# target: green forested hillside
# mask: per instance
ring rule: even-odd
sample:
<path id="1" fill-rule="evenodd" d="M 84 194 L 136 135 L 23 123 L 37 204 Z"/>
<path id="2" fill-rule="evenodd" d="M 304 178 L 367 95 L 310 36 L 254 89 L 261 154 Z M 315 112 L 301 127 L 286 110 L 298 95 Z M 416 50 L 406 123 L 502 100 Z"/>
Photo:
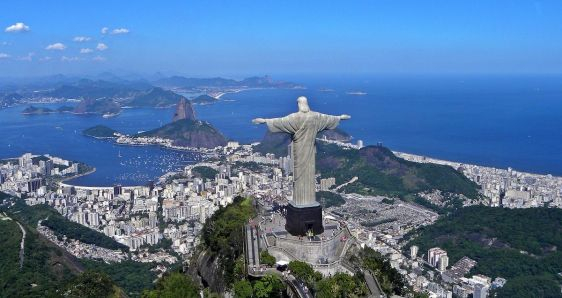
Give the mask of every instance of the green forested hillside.
<path id="1" fill-rule="evenodd" d="M 234 273 L 235 261 L 242 253 L 244 241 L 243 232 L 243 228 L 246 222 L 255 215 L 255 211 L 252 205 L 252 200 L 248 198 L 237 197 L 232 204 L 230 204 L 223 208 L 222 207 L 216 212 L 206 221 L 202 231 L 202 241 L 207 249 L 214 257 L 219 258 L 221 267 L 224 273 L 225 284 L 229 285 L 234 282 Z"/>
<path id="2" fill-rule="evenodd" d="M 206 166 L 197 166 L 192 169 L 192 173 L 197 177 L 206 179 L 210 180 L 215 178 L 216 174 L 218 174 L 218 171 L 210 167 Z"/>
<path id="3" fill-rule="evenodd" d="M 317 150 L 316 160 L 317 170 L 323 177 L 335 177 L 337 184 L 342 184 L 357 176 L 358 181 L 347 186 L 343 190 L 348 193 L 357 193 L 361 194 L 397 196 L 414 200 L 416 193 L 438 189 L 446 193 L 462 194 L 472 199 L 478 198 L 478 186 L 460 172 L 448 166 L 410 162 L 396 156 L 387 148 L 380 146 L 368 146 L 359 150 L 353 149 L 345 149 L 336 145 L 323 142 L 316 142 Z M 289 134 L 279 133 L 267 133 L 261 143 L 255 147 L 255 151 L 262 153 L 272 153 L 278 156 L 286 156 L 290 138 Z M 345 132 L 336 130 L 323 131 L 332 135 L 325 135 L 330 139 L 344 139 L 350 137 Z"/>
<path id="4" fill-rule="evenodd" d="M 359 150 L 351 149 L 347 150 L 332 144 L 318 143 L 317 148 L 317 170 L 325 177 L 335 177 L 337 184 L 345 183 L 357 175 L 358 181 L 350 184 L 343 189 L 348 193 L 354 192 L 362 194 L 385 195 L 404 197 L 412 196 L 419 192 L 437 189 L 445 192 L 462 194 L 470 198 L 478 198 L 478 186 L 458 171 L 448 166 L 410 162 L 397 157 L 387 148 L 380 146 L 368 146 Z"/>
<path id="5" fill-rule="evenodd" d="M 317 191 L 316 194 L 316 201 L 321 204 L 323 208 L 327 208 L 335 206 L 340 206 L 346 203 L 345 202 L 345 201 L 341 195 L 333 192 L 327 191 Z"/>
<path id="6" fill-rule="evenodd" d="M 225 137 L 215 128 L 210 124 L 203 121 L 187 119 L 182 119 L 165 125 L 159 128 L 138 134 L 137 136 L 156 137 L 164 138 L 173 140 L 175 145 L 194 147 L 212 148 L 225 145 L 226 141 Z"/>
<path id="7" fill-rule="evenodd" d="M 562 210 L 551 208 L 508 209 L 479 206 L 474 206 L 460 209 L 411 235 L 412 239 L 407 246 L 419 245 L 421 253 L 432 247 L 439 246 L 448 252 L 451 264 L 457 261 L 465 255 L 479 262 L 471 273 L 480 273 L 494 278 L 499 276 L 509 279 L 504 289 L 498 291 L 499 297 L 534 297 L 532 296 L 513 296 L 517 288 L 527 288 L 527 291 L 544 292 L 557 292 L 560 296 L 560 286 L 555 289 L 551 287 L 561 281 L 558 275 L 562 270 Z M 546 282 L 537 283 L 538 279 Z"/>
<path id="8" fill-rule="evenodd" d="M 97 260 L 77 259 L 42 236 L 36 231 L 37 221 L 49 217 L 48 223 L 54 231 L 82 241 L 88 241 L 107 248 L 123 248 L 123 246 L 107 236 L 76 223 L 70 222 L 51 208 L 45 205 L 28 206 L 21 200 L 0 192 L 0 203 L 10 200 L 16 204 L 5 204 L 0 207 L 0 211 L 21 223 L 26 231 L 25 249 L 23 268 L 19 270 L 19 246 L 22 234 L 15 221 L 5 220 L 0 220 L 0 268 L 0 297 L 15 297 L 19 295 L 23 297 L 58 297 L 62 295 L 62 290 L 68 290 L 76 283 L 86 283 L 92 286 L 96 281 L 107 282 L 105 278 L 97 273 L 104 273 L 111 278 L 117 287 L 113 286 L 110 297 L 121 296 L 125 293 L 131 297 L 138 297 L 144 289 L 151 289 L 157 274 L 149 269 L 153 268 L 152 264 L 129 261 L 108 264 Z M 72 279 L 86 269 L 93 271 L 95 275 Z"/>
<path id="9" fill-rule="evenodd" d="M 82 132 L 83 135 L 89 136 L 97 138 L 116 138 L 115 133 L 117 133 L 118 132 L 106 126 L 102 125 L 97 125 L 92 127 L 91 127 L 84 130 Z"/>
<path id="10" fill-rule="evenodd" d="M 167 90 L 157 87 L 156 87 L 145 93 L 140 93 L 136 95 L 130 100 L 126 101 L 125 104 L 132 107 L 165 107 L 172 106 L 178 103 L 184 97 L 171 91 Z"/>
<path id="11" fill-rule="evenodd" d="M 0 244 L 0 285 L 0 297 L 41 297 L 58 296 L 56 291 L 70 279 L 74 275 L 79 273 L 83 268 L 79 261 L 66 253 L 40 236 L 35 230 L 24 224 L 23 225 L 26 231 L 23 266 L 20 270 L 19 252 L 20 250 L 20 243 L 22 236 L 21 230 L 15 221 L 7 220 L 0 220 Z"/>
<path id="12" fill-rule="evenodd" d="M 2 208 L 16 219 L 34 228 L 39 220 L 43 220 L 42 225 L 49 227 L 57 235 L 65 235 L 69 238 L 79 240 L 85 243 L 94 244 L 98 246 L 110 249 L 120 249 L 127 252 L 129 248 L 121 244 L 109 237 L 101 233 L 71 221 L 60 215 L 57 211 L 50 207 L 42 204 L 33 206 L 26 205 L 22 200 L 18 200 L 15 204 L 8 209 L 5 207 Z"/>

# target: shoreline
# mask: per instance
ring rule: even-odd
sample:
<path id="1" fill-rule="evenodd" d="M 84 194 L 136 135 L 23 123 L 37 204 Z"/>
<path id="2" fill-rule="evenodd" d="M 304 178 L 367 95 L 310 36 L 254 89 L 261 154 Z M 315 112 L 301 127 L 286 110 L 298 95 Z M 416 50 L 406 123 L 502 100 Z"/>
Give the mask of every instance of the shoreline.
<path id="1" fill-rule="evenodd" d="M 453 166 L 454 165 L 458 167 L 465 165 L 497 170 L 506 171 L 510 169 L 515 172 L 528 175 L 537 176 L 542 176 L 544 177 L 549 176 L 553 178 L 562 179 L 562 175 L 558 175 L 547 173 L 527 172 L 529 171 L 520 170 L 510 167 L 504 168 L 500 167 L 483 165 L 474 163 L 470 163 L 464 162 L 441 159 L 424 155 L 415 154 L 397 151 L 390 150 L 394 155 L 400 158 L 410 161 L 420 163 L 429 163 L 433 164 Z"/>
<path id="2" fill-rule="evenodd" d="M 74 179 L 91 174 L 97 171 L 95 167 L 92 167 L 92 169 L 86 172 L 73 176 L 64 178 L 59 181 L 59 185 L 60 184 L 67 184 L 63 182 Z M 71 186 L 75 186 L 76 185 L 72 185 L 68 184 L 67 185 Z"/>

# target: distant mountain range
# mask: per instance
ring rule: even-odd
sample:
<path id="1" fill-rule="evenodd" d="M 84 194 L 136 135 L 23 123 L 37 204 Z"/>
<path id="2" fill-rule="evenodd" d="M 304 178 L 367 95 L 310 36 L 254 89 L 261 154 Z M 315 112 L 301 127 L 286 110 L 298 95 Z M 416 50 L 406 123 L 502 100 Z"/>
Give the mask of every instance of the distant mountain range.
<path id="1" fill-rule="evenodd" d="M 222 78 L 189 78 L 180 76 L 164 77 L 158 74 L 153 81 L 132 75 L 125 77 L 117 76 L 111 73 L 103 73 L 96 76 L 86 78 L 72 77 L 60 75 L 31 79 L 0 81 L 0 108 L 45 98 L 87 100 L 94 100 L 109 99 L 117 103 L 121 106 L 140 107 L 165 107 L 175 105 L 184 97 L 166 89 L 180 89 L 198 92 L 205 92 L 246 88 L 298 88 L 303 86 L 294 83 L 274 80 L 270 76 L 252 77 L 241 80 Z M 203 95 L 193 99 L 199 104 L 212 102 L 213 96 Z"/>
<path id="2" fill-rule="evenodd" d="M 96 81 L 87 79 L 82 79 L 75 83 L 63 85 L 45 93 L 46 96 L 58 98 L 75 99 L 89 99 L 110 98 L 114 99 L 129 98 L 134 96 L 141 92 L 151 88 L 150 84 L 142 82 L 112 82 L 101 80 Z"/>
<path id="3" fill-rule="evenodd" d="M 295 83 L 280 81 L 275 81 L 268 75 L 261 77 L 251 77 L 239 81 L 231 79 L 219 78 L 188 78 L 180 76 L 175 76 L 158 80 L 153 83 L 157 86 L 172 88 L 179 88 L 188 89 L 208 87 L 212 87 L 217 88 L 217 87 L 248 88 L 296 88 L 303 87 Z"/>

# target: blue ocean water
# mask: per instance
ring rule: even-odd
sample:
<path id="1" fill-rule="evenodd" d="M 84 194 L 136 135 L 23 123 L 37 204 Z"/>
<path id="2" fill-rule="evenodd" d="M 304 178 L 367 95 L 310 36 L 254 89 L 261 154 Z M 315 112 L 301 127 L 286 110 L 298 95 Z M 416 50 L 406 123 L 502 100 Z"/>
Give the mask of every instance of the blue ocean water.
<path id="1" fill-rule="evenodd" d="M 305 77 L 293 80 L 307 85 L 306 90 L 258 90 L 225 95 L 223 99 L 229 99 L 234 101 L 199 108 L 199 115 L 213 123 L 232 138 L 244 141 L 259 140 L 265 131 L 264 127 L 257 128 L 248 121 L 255 117 L 278 117 L 296 110 L 296 98 L 300 95 L 308 96 L 311 109 L 330 114 L 350 114 L 352 119 L 342 123 L 341 127 L 355 138 L 364 140 L 365 144 L 375 144 L 379 142 L 394 150 L 457 161 L 504 168 L 510 167 L 524 171 L 562 175 L 562 76 L 437 76 Z M 366 95 L 352 95 L 347 92 L 366 92 Z"/>
<path id="2" fill-rule="evenodd" d="M 152 129 L 170 121 L 173 109 L 125 109 L 119 116 L 107 119 L 92 115 L 87 116 L 70 114 L 26 115 L 20 113 L 26 106 L 18 106 L 0 110 L 0 158 L 15 157 L 27 152 L 38 154 L 49 154 L 72 160 L 80 161 L 96 167 L 96 172 L 68 181 L 76 185 L 103 186 L 118 184 L 127 185 L 143 185 L 170 170 L 178 169 L 194 161 L 196 157 L 193 153 L 162 149 L 157 146 L 136 147 L 116 145 L 111 141 L 91 138 L 82 135 L 81 131 L 89 127 L 100 124 L 106 125 L 122 132 L 133 133 L 142 130 Z M 60 105 L 45 105 L 54 109 Z"/>
<path id="3" fill-rule="evenodd" d="M 363 139 L 366 145 L 381 142 L 393 150 L 476 164 L 558 175 L 562 175 L 562 76 L 440 76 L 296 77 L 286 79 L 304 84 L 306 89 L 271 89 L 253 90 L 224 95 L 221 101 L 212 105 L 196 105 L 196 113 L 199 118 L 210 122 L 221 130 L 228 138 L 246 143 L 260 140 L 265 132 L 265 127 L 251 124 L 250 119 L 257 117 L 277 117 L 296 111 L 296 98 L 301 95 L 308 96 L 311 109 L 330 114 L 350 114 L 353 118 L 340 125 L 356 139 Z M 97 172 L 71 182 L 82 185 L 143 184 L 168 170 L 179 168 L 195 160 L 193 154 L 154 147 L 126 147 L 82 136 L 80 131 L 93 125 L 102 124 L 127 133 L 154 128 L 170 121 L 174 109 L 126 109 L 117 117 L 106 119 L 99 116 L 81 116 L 69 114 L 55 114 L 36 116 L 20 115 L 25 106 L 0 110 L 0 158 L 17 156 L 27 152 L 48 153 L 69 159 L 82 161 L 97 167 Z M 366 95 L 353 95 L 348 92 L 364 92 Z"/>

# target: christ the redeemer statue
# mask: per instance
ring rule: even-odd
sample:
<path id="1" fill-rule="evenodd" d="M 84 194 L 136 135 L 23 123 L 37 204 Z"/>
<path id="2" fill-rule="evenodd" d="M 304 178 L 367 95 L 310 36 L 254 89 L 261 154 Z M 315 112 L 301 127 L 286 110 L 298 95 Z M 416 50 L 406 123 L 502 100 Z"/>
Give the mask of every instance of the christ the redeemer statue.
<path id="1" fill-rule="evenodd" d="M 351 119 L 349 115 L 332 116 L 316 112 L 310 110 L 306 97 L 302 96 L 297 99 L 299 111 L 283 117 L 269 119 L 257 118 L 252 121 L 256 124 L 266 123 L 270 132 L 282 132 L 290 134 L 293 142 L 292 151 L 292 155 L 294 168 L 293 183 L 293 202 L 288 206 L 287 223 L 287 230 L 293 234 L 298 234 L 303 235 L 311 230 L 315 235 L 324 230 L 321 224 L 321 208 L 316 201 L 315 194 L 315 157 L 316 153 L 315 140 L 318 133 L 324 130 L 336 128 L 341 120 Z M 291 231 L 290 226 L 295 226 L 297 231 Z M 318 223 L 318 211 L 320 218 L 320 227 L 317 227 Z M 315 219 L 306 218 L 311 216 Z"/>

